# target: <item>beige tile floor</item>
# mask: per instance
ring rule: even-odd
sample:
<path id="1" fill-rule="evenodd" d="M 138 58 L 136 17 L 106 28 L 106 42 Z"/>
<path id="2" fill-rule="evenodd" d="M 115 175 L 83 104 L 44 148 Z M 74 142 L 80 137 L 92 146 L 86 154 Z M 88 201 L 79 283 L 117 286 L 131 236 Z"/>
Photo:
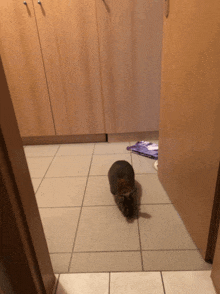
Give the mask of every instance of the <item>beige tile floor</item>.
<path id="1" fill-rule="evenodd" d="M 54 272 L 59 275 L 59 285 L 56 293 L 109 293 L 113 294 L 122 293 L 198 293 L 196 292 L 181 292 L 177 286 L 176 278 L 180 280 L 181 287 L 194 287 L 198 290 L 196 283 L 205 275 L 206 279 L 202 291 L 208 287 L 210 292 L 203 293 L 215 293 L 211 286 L 210 273 L 211 265 L 204 262 L 199 252 L 158 179 L 157 173 L 153 166 L 154 160 L 134 154 L 126 150 L 127 146 L 135 144 L 137 142 L 125 142 L 121 143 L 101 143 L 25 146 L 24 148 L 31 177 L 42 221 Z M 115 204 L 109 188 L 107 173 L 113 162 L 122 159 L 129 161 L 133 166 L 139 191 L 141 195 L 141 217 L 132 223 L 127 223 Z M 126 280 L 131 284 L 122 284 Z M 84 288 L 84 282 L 90 290 Z M 96 288 L 96 278 L 99 286 Z M 142 284 L 143 278 L 146 284 Z M 88 286 L 91 282 L 92 287 Z"/>
<path id="2" fill-rule="evenodd" d="M 56 294 L 214 294 L 216 293 L 210 277 L 211 271 L 167 271 L 165 272 L 127 272 L 93 273 L 57 274 Z"/>

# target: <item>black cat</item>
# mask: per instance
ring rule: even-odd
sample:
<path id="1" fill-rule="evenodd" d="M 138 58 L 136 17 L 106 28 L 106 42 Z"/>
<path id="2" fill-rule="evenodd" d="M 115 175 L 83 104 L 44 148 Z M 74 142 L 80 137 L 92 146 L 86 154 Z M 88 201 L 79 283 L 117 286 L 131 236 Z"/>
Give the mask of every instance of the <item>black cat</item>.
<path id="1" fill-rule="evenodd" d="M 121 160 L 122 161 L 117 161 L 113 164 L 109 170 L 108 175 L 109 182 L 110 186 L 110 190 L 114 197 L 116 203 L 118 207 L 124 216 L 129 220 L 130 220 L 136 217 L 138 212 L 137 207 L 137 189 L 135 183 L 135 176 L 133 168 L 127 161 Z"/>

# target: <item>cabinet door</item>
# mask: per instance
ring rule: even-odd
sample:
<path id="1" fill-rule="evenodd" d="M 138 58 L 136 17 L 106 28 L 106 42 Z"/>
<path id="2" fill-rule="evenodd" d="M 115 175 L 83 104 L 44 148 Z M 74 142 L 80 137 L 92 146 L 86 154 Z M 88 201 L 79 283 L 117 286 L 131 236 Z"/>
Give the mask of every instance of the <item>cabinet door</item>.
<path id="1" fill-rule="evenodd" d="M 41 5 L 35 0 L 34 5 L 45 67 L 55 124 L 57 135 L 92 134 L 105 133 L 104 122 L 104 117 L 101 93 L 101 84 L 100 71 L 99 50 L 97 24 L 96 17 L 95 1 L 87 0 L 55 0 L 51 1 L 41 0 Z"/>
<path id="2" fill-rule="evenodd" d="M 220 101 L 219 96 L 220 74 L 219 33 L 220 20 L 219 16 L 220 4 L 219 0 L 214 0 L 211 5 L 206 0 L 199 6 L 197 0 L 169 0 L 170 11 L 168 18 L 164 18 L 164 28 L 161 94 L 160 127 L 159 139 L 160 145 L 158 168 L 158 175 L 160 180 L 201 254 L 205 258 L 213 240 L 217 224 L 211 221 L 218 168 L 220 157 Z"/>
<path id="3" fill-rule="evenodd" d="M 53 121 L 48 92 L 43 63 L 39 41 L 34 12 L 33 5 L 31 0 L 27 0 L 27 5 L 23 4 L 23 0 L 8 0 L 6 1 L 0 1 L 0 52 L 10 92 L 20 132 L 22 137 L 29 136 L 40 136 L 55 135 L 55 131 Z"/>
<path id="4" fill-rule="evenodd" d="M 159 110 L 160 88 L 161 62 L 163 13 L 163 4 L 162 0 L 131 0 L 96 0 L 97 6 L 97 16 L 100 38 L 100 50 L 103 86 L 105 109 L 106 129 L 107 133 L 141 132 L 146 131 L 155 131 L 159 129 Z"/>

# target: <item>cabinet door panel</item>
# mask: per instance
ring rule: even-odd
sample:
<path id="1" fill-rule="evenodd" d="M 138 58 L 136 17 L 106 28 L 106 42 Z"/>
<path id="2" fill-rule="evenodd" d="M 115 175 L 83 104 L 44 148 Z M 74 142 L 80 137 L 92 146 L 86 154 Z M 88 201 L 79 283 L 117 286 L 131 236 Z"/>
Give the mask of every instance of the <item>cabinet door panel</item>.
<path id="1" fill-rule="evenodd" d="M 160 150 L 158 166 L 158 176 L 169 197 L 183 221 L 187 229 L 204 259 L 211 245 L 210 224 L 213 232 L 215 225 L 211 220 L 218 168 L 220 157 L 220 101 L 219 96 L 220 74 L 219 34 L 220 20 L 219 16 L 220 2 L 216 0 L 211 3 L 204 1 L 199 6 L 197 0 L 169 0 L 169 18 L 164 18 L 164 28 L 162 74 L 160 110 L 160 129 L 159 138 Z"/>
<path id="2" fill-rule="evenodd" d="M 34 3 L 42 50 L 52 107 L 55 120 L 55 127 L 58 135 L 91 134 L 105 133 L 104 122 L 104 117 L 101 93 L 101 87 L 100 68 L 98 38 L 96 15 L 95 5 L 95 1 L 85 0 L 62 0 L 46 1 L 42 0 L 40 5 L 35 1 Z"/>
<path id="3" fill-rule="evenodd" d="M 27 0 L 27 5 L 23 5 L 23 1 L 11 0 L 0 1 L 0 52 L 13 104 L 21 136 L 40 136 L 55 135 L 55 132 L 50 104 L 44 69 L 35 18 L 32 1 Z"/>
<path id="4" fill-rule="evenodd" d="M 163 4 L 162 0 L 155 1 L 153 0 L 130 0 L 126 1 L 122 0 L 96 0 L 97 6 L 97 18 L 100 37 L 100 52 L 105 110 L 106 128 L 107 133 L 116 133 L 154 131 L 159 130 L 159 110 L 160 88 L 161 62 L 162 41 L 163 11 Z"/>

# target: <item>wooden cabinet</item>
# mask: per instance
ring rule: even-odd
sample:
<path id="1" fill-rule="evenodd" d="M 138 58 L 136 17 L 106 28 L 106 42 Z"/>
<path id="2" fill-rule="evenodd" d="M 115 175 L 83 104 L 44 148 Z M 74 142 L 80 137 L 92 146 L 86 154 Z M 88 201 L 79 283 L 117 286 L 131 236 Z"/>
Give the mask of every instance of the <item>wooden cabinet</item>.
<path id="1" fill-rule="evenodd" d="M 102 99 L 97 26 L 95 8 L 95 2 L 87 0 L 83 1 L 57 0 L 52 2 L 44 1 L 39 2 L 27 0 L 26 6 L 22 1 L 9 0 L 6 5 L 2 0 L 0 5 L 1 41 L 1 55 L 20 131 L 22 137 L 29 136 L 92 134 L 105 133 L 103 104 Z"/>
<path id="2" fill-rule="evenodd" d="M 99 52 L 98 36 L 95 5 L 95 1 L 85 0 L 67 0 L 41 1 L 41 5 L 35 0 L 34 6 L 45 68 L 53 114 L 55 123 L 56 135 L 63 135 L 94 134 L 105 133 L 103 104 L 101 94 L 101 82 Z"/>
<path id="3" fill-rule="evenodd" d="M 4 67 L 18 123 L 22 137 L 34 136 L 69 135 L 141 132 L 158 130 L 159 122 L 160 72 L 160 57 L 162 46 L 162 1 L 134 1 L 70 0 L 38 1 L 27 0 L 25 5 L 22 1 L 8 0 L 6 5 L 2 0 L 0 6 L 1 42 L 1 53 Z"/>
<path id="4" fill-rule="evenodd" d="M 16 115 L 21 136 L 44 136 L 55 135 L 53 119 L 44 68 L 36 23 L 33 6 L 32 7 L 31 2 L 24 6 L 23 1 L 11 0 L 6 1 L 0 1 L 0 52 L 3 63 L 6 76 Z"/>
<path id="5" fill-rule="evenodd" d="M 160 147 L 158 176 L 172 202 L 183 221 L 192 238 L 204 259 L 212 244 L 208 240 L 210 228 L 214 231 L 215 223 L 211 221 L 220 154 L 220 112 L 219 89 L 220 79 L 219 30 L 220 19 L 219 18 L 220 2 L 215 0 L 211 6 L 207 1 L 199 6 L 197 0 L 169 0 L 170 10 L 168 19 L 164 17 L 164 29 L 162 67 L 160 126 Z"/>
<path id="6" fill-rule="evenodd" d="M 160 92 L 161 61 L 163 22 L 163 1 L 147 0 L 130 1 L 118 0 L 96 0 L 97 4 L 97 18 L 99 30 L 100 44 L 100 51 L 104 100 L 105 108 L 106 132 L 111 133 L 142 132 L 159 130 L 159 114 Z"/>

